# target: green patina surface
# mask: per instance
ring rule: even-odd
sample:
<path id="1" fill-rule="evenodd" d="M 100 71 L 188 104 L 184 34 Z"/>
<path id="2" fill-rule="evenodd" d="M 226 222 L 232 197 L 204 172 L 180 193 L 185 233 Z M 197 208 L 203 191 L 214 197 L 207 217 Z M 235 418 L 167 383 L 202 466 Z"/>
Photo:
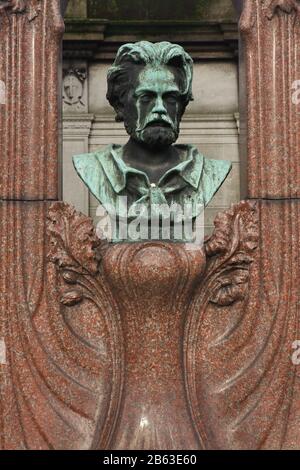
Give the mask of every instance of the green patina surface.
<path id="1" fill-rule="evenodd" d="M 145 68 L 140 75 L 139 83 L 135 91 L 135 95 L 137 108 L 137 127 L 136 132 L 140 132 L 140 140 L 144 142 L 143 130 L 151 119 L 151 114 L 146 112 L 149 106 L 149 102 L 152 98 L 151 93 L 155 93 L 154 111 L 158 112 L 163 109 L 165 105 L 164 100 L 164 96 L 167 92 L 168 96 L 167 102 L 174 108 L 174 123 L 172 119 L 166 118 L 166 120 L 175 131 L 175 133 L 178 126 L 177 114 L 178 116 L 178 104 L 177 96 L 180 95 L 180 90 L 174 79 L 173 74 L 167 69 L 159 66 L 155 67 L 151 66 Z"/>
<path id="2" fill-rule="evenodd" d="M 152 209 L 159 211 L 161 206 L 166 204 L 170 207 L 176 205 L 183 208 L 186 204 L 191 205 L 192 218 L 196 217 L 210 201 L 225 180 L 231 169 L 231 163 L 227 161 L 207 159 L 193 145 L 177 145 L 178 150 L 180 150 L 181 162 L 162 176 L 157 184 L 151 183 L 146 173 L 127 166 L 123 158 L 123 147 L 119 145 L 111 145 L 106 148 L 93 153 L 74 156 L 73 161 L 75 169 L 82 180 L 88 187 L 91 192 L 109 213 L 124 218 L 128 217 L 128 223 L 138 216 L 142 207 L 150 214 Z M 119 242 L 118 233 L 114 233 L 113 242 Z M 126 196 L 126 200 L 121 197 Z"/>
<path id="3" fill-rule="evenodd" d="M 192 59 L 181 46 L 167 42 L 155 43 L 142 41 L 123 45 L 119 50 L 114 63 L 108 72 L 108 87 L 107 98 L 115 110 L 117 121 L 124 121 L 125 128 L 130 137 L 125 146 L 111 145 L 107 148 L 90 154 L 75 156 L 73 160 L 76 171 L 93 194 L 112 217 L 127 219 L 128 223 L 138 218 L 142 211 L 144 220 L 151 225 L 153 218 L 153 211 L 157 211 L 157 217 L 161 218 L 163 207 L 177 207 L 177 215 L 182 216 L 181 223 L 189 219 L 194 221 L 208 204 L 227 176 L 231 168 L 231 162 L 207 159 L 193 145 L 174 145 L 179 135 L 180 122 L 185 109 L 192 97 L 192 86 L 193 66 Z M 113 241 L 119 241 L 118 232 L 113 232 Z M 180 241 L 190 241 L 183 236 Z"/>

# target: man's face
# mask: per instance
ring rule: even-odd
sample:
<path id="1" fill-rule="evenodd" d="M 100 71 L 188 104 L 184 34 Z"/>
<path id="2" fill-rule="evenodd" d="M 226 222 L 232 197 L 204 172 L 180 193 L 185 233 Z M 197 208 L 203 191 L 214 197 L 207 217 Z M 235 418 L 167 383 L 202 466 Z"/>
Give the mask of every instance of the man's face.
<path id="1" fill-rule="evenodd" d="M 126 130 L 134 139 L 147 145 L 152 148 L 159 148 L 168 147 L 177 140 L 179 133 L 179 126 L 182 113 L 181 93 L 173 71 L 168 67 L 161 66 L 159 67 L 147 66 L 139 73 L 136 86 L 129 91 L 126 105 L 124 111 L 124 117 Z"/>

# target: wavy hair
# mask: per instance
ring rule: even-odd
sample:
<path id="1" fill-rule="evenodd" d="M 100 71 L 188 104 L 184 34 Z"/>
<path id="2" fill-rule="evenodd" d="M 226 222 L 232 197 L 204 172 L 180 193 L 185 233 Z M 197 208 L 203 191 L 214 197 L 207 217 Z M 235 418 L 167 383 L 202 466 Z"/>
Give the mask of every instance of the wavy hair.
<path id="1" fill-rule="evenodd" d="M 166 42 L 153 43 L 145 41 L 134 43 L 129 43 L 120 47 L 113 65 L 108 71 L 107 78 L 108 89 L 106 97 L 111 105 L 117 113 L 116 118 L 117 121 L 123 121 L 122 102 L 128 90 L 128 85 L 130 82 L 130 73 L 132 70 L 132 65 L 140 65 L 142 66 L 153 65 L 153 67 L 164 66 L 173 66 L 181 72 L 182 76 L 182 89 L 181 91 L 184 109 L 193 98 L 192 91 L 193 67 L 193 61 L 189 54 L 179 45 Z"/>

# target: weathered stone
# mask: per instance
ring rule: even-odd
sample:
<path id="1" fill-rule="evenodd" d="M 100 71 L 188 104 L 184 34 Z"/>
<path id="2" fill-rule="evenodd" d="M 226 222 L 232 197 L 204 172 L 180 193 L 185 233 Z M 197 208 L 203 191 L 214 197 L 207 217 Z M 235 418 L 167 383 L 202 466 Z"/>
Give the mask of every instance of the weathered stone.
<path id="1" fill-rule="evenodd" d="M 7 200 L 30 200 L 57 199 L 59 194 L 59 146 L 58 142 L 59 120 L 59 105 L 57 89 L 59 82 L 59 67 L 61 40 L 64 29 L 59 0 L 13 0 L 3 4 L 5 8 L 0 9 L 0 80 L 2 90 L 5 89 L 5 98 L 0 99 L 0 153 L 1 157 L 0 198 Z"/>
<path id="2" fill-rule="evenodd" d="M 289 132 L 294 109 L 281 74 L 278 85 L 273 79 L 281 61 L 290 78 L 298 69 L 299 18 L 297 1 L 277 0 L 265 2 L 247 1 L 241 22 L 246 48 L 254 54 L 258 51 L 252 46 L 264 47 L 265 62 L 260 57 L 255 69 L 250 57 L 245 68 L 249 88 L 248 121 L 241 126 L 248 134 L 248 162 L 249 194 L 258 200 L 239 203 L 216 218 L 214 234 L 201 246 L 160 242 L 109 244 L 96 238 L 92 221 L 61 201 L 50 206 L 48 201 L 0 201 L 0 258 L 2 269 L 0 279 L 0 449 L 7 449 L 286 449 L 299 449 L 299 374 L 293 354 L 299 340 L 299 224 L 300 216 L 297 162 L 299 123 L 297 119 Z M 34 9 L 37 3 L 16 1 L 6 2 L 6 10 L 11 22 L 1 16 L 9 38 L 14 32 L 20 41 L 20 27 L 28 22 L 42 26 L 38 22 L 47 10 Z M 12 91 L 13 77 L 10 71 L 8 92 L 6 79 L 1 75 L 1 106 L 17 109 Z M 28 182 L 27 176 L 19 171 L 9 173 L 8 186 L 15 189 L 24 178 L 24 188 Z M 273 110 L 267 106 L 269 75 L 274 86 Z M 12 49 L 8 58 L 9 70 L 16 73 L 16 49 Z M 15 123 L 11 116 L 7 123 L 11 145 L 14 141 Z M 280 150 L 282 143 L 287 145 L 289 160 L 282 165 Z M 294 63 L 277 50 L 284 47 L 295 52 Z M 17 148 L 9 153 L 12 163 L 22 161 Z M 58 86 L 43 81 L 42 96 L 48 100 L 47 89 Z M 28 161 L 28 173 L 37 171 L 37 158 Z M 37 57 L 28 56 L 33 70 L 42 66 Z M 10 191 L 1 199 L 23 197 L 25 193 Z M 55 70 L 58 49 L 54 47 L 50 62 Z M 269 159 L 267 142 L 274 142 L 276 150 Z M 276 44 L 269 40 L 276 30 L 282 34 Z M 7 177 L 5 163 L 8 155 L 0 149 L 4 164 L 3 177 Z M 57 2 L 44 0 L 43 7 L 58 6 Z M 263 126 L 262 116 L 268 117 L 267 108 L 270 112 L 270 122 Z M 259 128 L 254 121 L 253 110 L 258 110 Z M 256 67 L 261 70 L 261 81 L 257 82 Z M 57 145 L 58 135 L 53 133 L 53 146 Z M 39 145 L 43 145 L 44 134 L 40 133 Z M 271 49 L 275 55 L 276 63 L 271 59 Z M 279 103 L 282 115 L 278 119 Z"/>
<path id="3" fill-rule="evenodd" d="M 247 176 L 244 180 L 243 197 L 280 199 L 285 198 L 300 198 L 300 165 L 299 161 L 300 149 L 300 101 L 299 97 L 300 57 L 299 39 L 300 35 L 300 11 L 299 2 L 292 0 L 265 0 L 261 2 L 255 2 L 246 0 L 240 23 L 240 28 L 243 41 L 243 55 L 241 80 L 244 91 L 241 96 L 242 112 L 242 122 L 241 126 L 242 134 L 246 133 L 247 145 L 242 146 L 241 163 Z"/>
<path id="4" fill-rule="evenodd" d="M 202 334 L 202 325 L 207 314 L 212 315 L 211 326 L 219 325 L 220 319 L 229 316 L 234 319 L 247 303 L 249 294 L 249 271 L 254 258 L 258 240 L 257 211 L 252 203 L 242 202 L 216 218 L 214 235 L 203 245 L 197 246 L 178 243 L 156 242 L 110 244 L 98 241 L 98 248 L 91 221 L 64 203 L 55 203 L 50 207 L 48 227 L 50 251 L 47 258 L 56 264 L 62 279 L 62 294 L 61 303 L 77 310 L 68 317 L 83 315 L 91 300 L 110 323 L 114 335 L 115 359 L 115 363 L 120 365 L 123 376 L 117 375 L 110 385 L 119 392 L 118 399 L 122 406 L 115 413 L 113 420 L 106 431 L 108 449 L 198 449 L 227 446 L 226 439 L 230 429 L 221 428 L 225 435 L 216 447 L 214 441 L 208 442 L 198 417 L 204 413 L 203 404 L 210 411 L 210 404 L 204 400 L 212 383 L 210 379 L 195 398 L 193 380 L 198 380 L 197 364 L 194 360 L 195 335 Z M 212 422 L 208 420 L 208 428 L 217 427 L 219 417 Z M 95 448 L 104 448 L 95 441 Z M 203 346 L 195 349 L 202 352 Z M 211 346 L 205 340 L 205 347 Z M 109 393 L 105 399 L 111 400 Z"/>
<path id="5" fill-rule="evenodd" d="M 235 19 L 235 12 L 230 0 L 197 0 L 187 0 L 184 2 L 179 1 L 165 0 L 163 4 L 158 0 L 132 0 L 127 4 L 122 0 L 103 0 L 100 2 L 97 0 L 87 0 L 89 17 L 104 18 L 115 20 L 155 20 L 159 19 L 164 20 L 195 20 L 195 18 L 212 21 L 221 19 L 230 20 Z"/>

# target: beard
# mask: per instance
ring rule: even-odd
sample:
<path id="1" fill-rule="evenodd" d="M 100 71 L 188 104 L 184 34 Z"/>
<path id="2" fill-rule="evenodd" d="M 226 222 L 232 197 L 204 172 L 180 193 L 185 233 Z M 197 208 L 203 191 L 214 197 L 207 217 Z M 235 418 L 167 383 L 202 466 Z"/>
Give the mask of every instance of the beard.
<path id="1" fill-rule="evenodd" d="M 176 141 L 178 137 L 178 133 L 175 132 L 172 128 L 157 126 L 147 127 L 141 131 L 136 133 L 135 137 L 138 141 L 142 142 L 151 148 L 162 148 L 167 147 L 171 145 Z"/>

